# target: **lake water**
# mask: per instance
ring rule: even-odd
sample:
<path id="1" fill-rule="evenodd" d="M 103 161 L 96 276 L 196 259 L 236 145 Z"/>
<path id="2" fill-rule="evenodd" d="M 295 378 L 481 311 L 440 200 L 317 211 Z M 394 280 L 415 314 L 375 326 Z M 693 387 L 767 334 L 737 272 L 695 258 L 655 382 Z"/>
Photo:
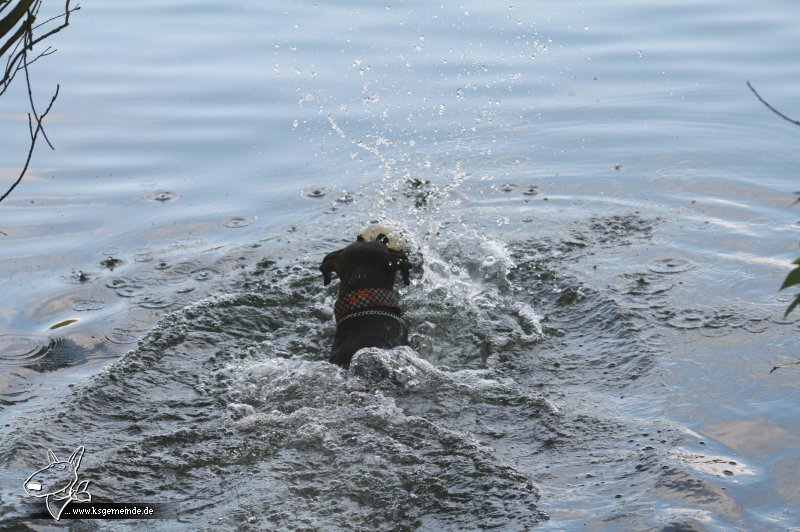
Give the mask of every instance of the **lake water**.
<path id="1" fill-rule="evenodd" d="M 0 207 L 0 525 L 38 530 L 56 523 L 36 518 L 44 503 L 23 493 L 26 477 L 46 464 L 48 448 L 64 459 L 79 445 L 86 448 L 79 472 L 96 502 L 168 503 L 176 516 L 152 521 L 85 521 L 102 529 L 473 529 L 477 528 L 785 530 L 800 526 L 800 365 L 770 369 L 799 359 L 800 312 L 782 316 L 793 294 L 778 291 L 800 241 L 800 208 L 791 206 L 798 183 L 800 128 L 769 112 L 746 87 L 748 79 L 773 106 L 800 119 L 800 7 L 795 0 L 532 2 L 434 4 L 420 1 L 311 3 L 86 0 L 67 28 L 47 41 L 59 50 L 30 68 L 34 92 L 41 108 L 59 83 L 60 93 L 45 126 L 55 151 L 39 145 L 25 180 Z M 349 374 L 327 363 L 336 283 L 324 288 L 317 268 L 325 253 L 347 245 L 366 221 L 389 218 L 405 227 L 418 268 L 400 294 L 412 327 L 412 349 L 362 351 Z M 0 189 L 15 178 L 27 152 L 27 95 L 20 79 L 0 100 Z"/>

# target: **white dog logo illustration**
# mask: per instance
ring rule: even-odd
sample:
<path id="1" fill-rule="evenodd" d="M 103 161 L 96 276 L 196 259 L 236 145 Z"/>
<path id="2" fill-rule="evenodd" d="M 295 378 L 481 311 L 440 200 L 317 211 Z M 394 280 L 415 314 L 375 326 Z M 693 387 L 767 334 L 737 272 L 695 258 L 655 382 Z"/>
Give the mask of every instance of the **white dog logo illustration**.
<path id="1" fill-rule="evenodd" d="M 49 513 L 55 520 L 59 520 L 64 508 L 72 501 L 91 502 L 91 495 L 87 490 L 90 481 L 86 480 L 78 484 L 78 478 L 77 471 L 84 453 L 84 447 L 80 445 L 71 455 L 67 461 L 60 461 L 53 452 L 48 449 L 47 453 L 49 464 L 45 467 L 37 471 L 28 478 L 24 485 L 25 491 L 30 495 L 37 497 L 45 497 L 46 506 Z"/>

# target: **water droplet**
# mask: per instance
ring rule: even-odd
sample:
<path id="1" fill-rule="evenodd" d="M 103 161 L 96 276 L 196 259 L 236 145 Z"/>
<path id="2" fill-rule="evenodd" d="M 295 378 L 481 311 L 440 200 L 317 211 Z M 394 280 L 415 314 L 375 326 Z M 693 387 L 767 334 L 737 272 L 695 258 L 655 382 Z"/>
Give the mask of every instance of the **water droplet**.
<path id="1" fill-rule="evenodd" d="M 241 228 L 250 225 L 251 219 L 244 217 L 238 216 L 234 216 L 228 218 L 223 221 L 222 226 L 229 228 Z"/>
<path id="2" fill-rule="evenodd" d="M 168 202 L 173 201 L 179 198 L 180 194 L 170 191 L 160 190 L 152 193 L 148 196 L 150 200 L 165 203 L 163 202 Z"/>
<path id="3" fill-rule="evenodd" d="M 112 271 L 117 267 L 123 263 L 123 261 L 114 257 L 109 257 L 99 263 L 103 267 Z"/>
<path id="4" fill-rule="evenodd" d="M 220 274 L 220 271 L 213 268 L 206 267 L 196 269 L 192 273 L 192 278 L 197 281 L 206 281 L 215 276 Z"/>
<path id="5" fill-rule="evenodd" d="M 323 188 L 314 188 L 312 189 L 304 190 L 303 193 L 306 196 L 312 198 L 321 198 L 325 196 L 327 192 L 327 190 Z"/>
<path id="6" fill-rule="evenodd" d="M 111 278 L 106 281 L 105 286 L 112 289 L 118 289 L 123 288 L 129 285 L 130 281 L 124 278 Z"/>

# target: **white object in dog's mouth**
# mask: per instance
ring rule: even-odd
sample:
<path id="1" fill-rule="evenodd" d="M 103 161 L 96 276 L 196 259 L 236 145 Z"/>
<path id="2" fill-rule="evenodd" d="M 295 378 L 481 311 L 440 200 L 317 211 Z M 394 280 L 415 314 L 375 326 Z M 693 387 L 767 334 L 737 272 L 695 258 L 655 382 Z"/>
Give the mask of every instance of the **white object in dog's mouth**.
<path id="1" fill-rule="evenodd" d="M 402 235 L 399 229 L 390 222 L 384 221 L 379 222 L 372 222 L 366 226 L 360 231 L 358 236 L 360 240 L 369 242 L 379 240 L 386 244 L 388 248 L 398 251 L 404 251 L 406 248 L 407 240 Z"/>

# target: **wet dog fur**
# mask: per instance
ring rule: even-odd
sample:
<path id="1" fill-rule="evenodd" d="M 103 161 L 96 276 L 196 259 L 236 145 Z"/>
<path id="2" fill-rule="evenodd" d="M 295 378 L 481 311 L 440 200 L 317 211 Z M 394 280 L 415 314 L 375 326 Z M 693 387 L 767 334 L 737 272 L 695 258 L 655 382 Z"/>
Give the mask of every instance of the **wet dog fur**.
<path id="1" fill-rule="evenodd" d="M 340 298 L 357 290 L 375 288 L 393 290 L 397 272 L 400 272 L 405 285 L 410 284 L 409 272 L 412 267 L 405 252 L 391 249 L 381 240 L 371 242 L 357 241 L 342 249 L 327 254 L 322 261 L 320 268 L 325 286 L 331 284 L 333 272 L 337 275 L 340 281 L 338 292 Z M 357 316 L 338 322 L 329 361 L 348 369 L 353 355 L 360 349 L 368 347 L 390 348 L 408 344 L 408 330 L 404 320 L 383 314 Z M 375 309 L 401 317 L 402 311 L 398 308 L 375 307 Z"/>

